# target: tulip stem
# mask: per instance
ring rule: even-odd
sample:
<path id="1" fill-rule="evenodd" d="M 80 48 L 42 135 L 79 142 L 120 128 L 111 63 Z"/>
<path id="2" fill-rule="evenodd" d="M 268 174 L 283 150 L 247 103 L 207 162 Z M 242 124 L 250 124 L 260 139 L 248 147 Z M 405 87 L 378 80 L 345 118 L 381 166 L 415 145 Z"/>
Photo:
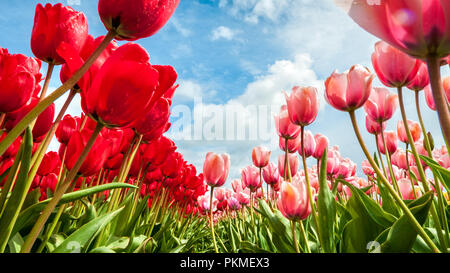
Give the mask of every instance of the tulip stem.
<path id="1" fill-rule="evenodd" d="M 446 145 L 448 151 L 450 151 L 450 116 L 449 103 L 444 92 L 441 80 L 440 61 L 438 57 L 434 56 L 430 56 L 426 58 L 429 75 L 432 92 L 440 124 Z"/>
<path id="2" fill-rule="evenodd" d="M 53 197 L 43 211 L 36 222 L 31 231 L 27 237 L 23 246 L 22 245 L 21 253 L 29 253 L 32 247 L 38 236 L 52 212 L 59 202 L 74 179 L 77 175 L 79 170 L 84 162 L 94 144 L 96 139 L 103 127 L 103 124 L 97 122 L 97 125 L 90 137 L 73 168 L 71 169 L 63 183 L 61 184 L 55 192 Z"/>
<path id="3" fill-rule="evenodd" d="M 309 246 L 309 242 L 306 234 L 305 229 L 303 225 L 303 221 L 299 221 L 300 231 L 303 238 L 304 239 L 307 253 L 311 253 L 310 247 Z"/>
<path id="4" fill-rule="evenodd" d="M 439 206 L 439 210 L 446 234 L 445 239 L 447 245 L 450 245 L 450 240 L 449 242 L 450 234 L 447 218 L 446 216 L 445 209 L 443 194 L 440 186 L 440 182 L 438 177 L 433 170 L 433 174 L 435 183 L 434 187 L 437 193 L 438 200 Z M 423 120 L 421 113 L 420 107 L 419 94 L 419 90 L 415 90 L 415 100 L 417 113 L 420 125 L 422 130 L 423 136 L 424 145 L 428 155 L 431 158 L 433 158 L 431 144 Z M 408 167 L 409 169 L 409 164 Z"/>
<path id="5" fill-rule="evenodd" d="M 292 220 L 291 221 L 291 227 L 293 239 L 293 243 L 295 248 L 296 253 L 300 253 L 298 244 L 297 240 L 296 231 L 296 222 Z"/>
<path id="6" fill-rule="evenodd" d="M 385 155 L 388 166 L 388 167 L 390 174 L 391 180 L 395 188 L 401 197 L 401 192 L 397 182 L 397 180 L 395 176 L 390 158 L 390 153 L 388 149 L 387 148 L 386 140 L 384 135 L 384 131 L 382 129 L 381 133 L 381 136 L 383 144 Z M 380 122 L 380 127 L 382 128 L 382 122 Z"/>
<path id="7" fill-rule="evenodd" d="M 404 105 L 402 89 L 401 87 L 398 87 L 399 102 L 403 121 L 405 130 L 408 138 L 408 140 L 411 145 L 411 150 L 413 154 L 422 183 L 423 187 L 426 192 L 430 191 L 427 180 L 421 161 L 416 148 L 414 142 L 411 132 L 409 128 L 408 122 Z M 442 219 L 439 218 L 433 202 L 430 209 L 433 220 L 435 223 L 438 236 L 441 243 L 442 248 L 444 252 L 447 252 L 446 240 L 443 235 L 443 231 L 442 227 L 443 227 Z M 436 183 L 439 184 L 438 180 Z M 435 190 L 438 191 L 438 189 Z"/>
<path id="8" fill-rule="evenodd" d="M 53 71 L 55 66 L 53 62 L 49 63 L 48 64 L 47 73 L 45 79 L 41 93 L 39 100 L 40 103 L 45 97 L 50 83 L 50 80 L 52 76 Z"/>
<path id="9" fill-rule="evenodd" d="M 377 151 L 379 158 L 380 163 L 383 170 L 383 173 L 386 178 L 387 176 L 386 169 L 384 163 L 381 153 L 378 143 L 378 136 L 379 135 L 375 134 L 375 140 Z"/>
<path id="10" fill-rule="evenodd" d="M 292 175 L 290 170 L 289 157 L 288 143 L 288 139 L 286 137 L 285 140 L 285 152 L 284 173 L 284 180 L 289 180 L 287 181 L 292 182 Z"/>
<path id="11" fill-rule="evenodd" d="M 319 233 L 320 233 L 317 216 L 314 200 L 312 194 L 311 186 L 310 184 L 307 166 L 306 160 L 305 147 L 305 127 L 301 125 L 301 144 L 302 158 L 305 175 L 305 178 L 307 186 L 307 191 L 308 197 L 312 211 L 314 225 L 318 234 L 319 242 L 321 237 Z"/>
<path id="12" fill-rule="evenodd" d="M 68 80 L 60 87 L 47 97 L 45 98 L 32 109 L 7 135 L 0 144 L 0 156 L 4 154 L 4 153 L 12 143 L 16 140 L 19 135 L 21 135 L 28 126 L 30 124 L 46 109 L 56 100 L 64 94 L 76 84 L 89 69 L 95 61 L 100 55 L 107 47 L 114 38 L 116 34 L 115 30 L 110 30 L 101 43 L 78 71 Z"/>
<path id="13" fill-rule="evenodd" d="M 219 253 L 216 241 L 214 230 L 213 210 L 213 195 L 214 187 L 211 187 L 210 202 L 210 223 L 211 235 L 212 235 L 215 252 L 215 253 Z"/>
<path id="14" fill-rule="evenodd" d="M 371 156 L 366 146 L 359 130 L 354 111 L 350 111 L 349 113 L 354 130 L 361 147 L 365 155 L 372 166 L 377 175 L 393 197 L 397 202 L 402 210 L 408 218 L 411 224 L 418 233 L 424 240 L 429 247 L 436 253 L 440 253 L 440 251 L 419 223 L 401 198 L 390 184 L 386 178 L 382 173 Z"/>

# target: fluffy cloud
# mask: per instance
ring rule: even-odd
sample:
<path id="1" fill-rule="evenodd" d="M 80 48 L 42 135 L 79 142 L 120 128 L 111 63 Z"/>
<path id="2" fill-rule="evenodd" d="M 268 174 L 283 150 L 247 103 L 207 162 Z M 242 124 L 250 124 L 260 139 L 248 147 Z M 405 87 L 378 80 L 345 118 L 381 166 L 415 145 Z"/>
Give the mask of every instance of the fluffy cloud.
<path id="1" fill-rule="evenodd" d="M 222 39 L 228 40 L 232 40 L 235 37 L 236 33 L 236 32 L 227 27 L 224 26 L 220 26 L 212 31 L 212 35 L 211 39 L 214 41 Z"/>

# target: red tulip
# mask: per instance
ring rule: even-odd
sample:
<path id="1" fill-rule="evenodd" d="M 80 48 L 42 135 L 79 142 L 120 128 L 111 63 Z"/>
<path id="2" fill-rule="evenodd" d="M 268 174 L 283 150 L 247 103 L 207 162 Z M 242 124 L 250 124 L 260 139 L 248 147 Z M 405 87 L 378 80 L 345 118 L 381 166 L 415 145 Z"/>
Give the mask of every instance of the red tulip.
<path id="1" fill-rule="evenodd" d="M 244 186 L 244 187 L 248 188 L 252 192 L 256 192 L 258 188 L 262 187 L 262 182 L 260 178 L 259 171 L 259 169 L 254 166 L 248 166 L 241 171 L 241 180 Z"/>
<path id="2" fill-rule="evenodd" d="M 379 122 L 374 121 L 369 115 L 366 115 L 366 128 L 369 133 L 375 135 L 379 134 L 386 129 L 386 122 L 382 122 L 382 127 Z"/>
<path id="3" fill-rule="evenodd" d="M 409 120 L 408 121 L 408 127 L 411 133 L 414 142 L 418 141 L 420 139 L 422 131 L 420 126 L 419 123 Z M 397 132 L 399 140 L 404 143 L 409 143 L 409 142 L 404 124 L 402 120 L 400 120 L 397 124 Z"/>
<path id="4" fill-rule="evenodd" d="M 144 145 L 145 149 L 143 154 L 143 158 L 149 166 L 149 170 L 153 170 L 164 163 L 169 154 L 173 153 L 176 149 L 175 143 L 171 140 L 163 136 L 159 139 L 151 142 L 145 146 Z"/>
<path id="5" fill-rule="evenodd" d="M 328 151 L 329 141 L 327 137 L 321 134 L 316 134 L 314 137 L 315 142 L 316 144 L 315 149 L 313 155 L 313 157 L 317 159 L 321 159 L 326 148 Z"/>
<path id="6" fill-rule="evenodd" d="M 387 149 L 389 153 L 389 154 L 393 154 L 397 149 L 398 145 L 398 139 L 396 133 L 392 131 L 384 131 L 384 136 L 386 144 Z M 380 150 L 381 153 L 386 154 L 385 150 L 384 145 L 381 134 L 380 133 L 377 137 L 378 141 L 378 146 Z"/>
<path id="7" fill-rule="evenodd" d="M 372 89 L 372 82 L 375 76 L 371 74 L 368 68 L 363 67 L 360 65 L 355 65 L 348 71 L 340 74 L 336 71 L 326 80 L 325 84 L 326 90 L 325 97 L 329 104 L 335 108 L 342 111 L 352 111 L 359 108 L 364 105 L 368 98 Z"/>
<path id="8" fill-rule="evenodd" d="M 98 47 L 103 40 L 105 36 L 101 36 L 94 39 L 90 34 L 88 36 L 81 50 L 82 51 L 77 51 L 71 44 L 63 43 L 60 45 L 57 51 L 67 62 L 61 67 L 60 78 L 62 83 L 66 82 L 81 66 L 91 55 Z M 117 43 L 113 40 L 94 62 L 89 69 L 88 73 L 82 78 L 84 79 L 88 77 L 90 80 L 94 79 L 98 72 L 106 61 L 118 47 Z M 77 58 L 76 62 L 72 59 Z"/>
<path id="9" fill-rule="evenodd" d="M 316 118 L 318 113 L 319 107 L 319 102 L 317 89 L 313 87 L 305 87 L 301 88 L 296 86 L 292 90 L 291 96 L 285 94 L 287 105 L 289 115 L 291 122 L 299 126 L 306 126 L 312 123 Z"/>
<path id="10" fill-rule="evenodd" d="M 301 130 L 301 128 L 290 121 L 288 110 L 286 105 L 282 105 L 279 115 L 274 116 L 275 124 L 278 135 L 286 139 L 291 139 L 295 138 L 300 134 Z"/>
<path id="11" fill-rule="evenodd" d="M 277 206 L 283 216 L 290 220 L 295 221 L 304 220 L 310 215 L 311 211 L 311 207 L 308 196 L 306 184 L 297 177 L 292 183 L 284 182 L 281 185 L 280 195 L 277 201 Z"/>
<path id="12" fill-rule="evenodd" d="M 67 145 L 68 141 L 69 141 L 72 134 L 80 129 L 81 121 L 80 117 L 73 117 L 69 115 L 65 115 L 64 117 L 59 124 L 56 130 L 55 135 L 59 142 Z"/>
<path id="13" fill-rule="evenodd" d="M 43 176 L 47 175 L 51 173 L 55 173 L 57 174 L 59 173 L 59 169 L 61 165 L 61 161 L 57 152 L 53 152 L 51 151 L 44 155 L 43 159 L 37 171 L 37 175 Z"/>
<path id="14" fill-rule="evenodd" d="M 383 84 L 389 87 L 402 87 L 411 83 L 416 76 L 421 64 L 419 60 L 413 58 L 401 51 L 391 46 L 385 42 L 380 41 L 375 44 L 375 51 L 372 55 L 372 63 L 375 71 L 378 77 Z"/>
<path id="15" fill-rule="evenodd" d="M 8 54 L 6 50 L 1 50 L 4 52 L 0 54 L 0 113 L 6 113 L 15 111 L 25 106 L 32 96 L 40 91 L 39 83 L 41 80 L 42 75 L 40 74 L 41 62 L 36 59 L 27 57 L 21 54 L 13 55 Z"/>
<path id="16" fill-rule="evenodd" d="M 110 146 L 108 141 L 100 134 L 95 141 L 94 145 L 89 152 L 79 171 L 79 173 L 86 177 L 97 174 L 104 165 L 106 161 L 110 155 Z M 86 129 L 81 132 L 75 132 L 70 139 L 67 146 L 65 164 L 67 169 L 71 170 L 74 166 L 82 152 L 88 141 L 92 133 L 92 131 Z"/>
<path id="17" fill-rule="evenodd" d="M 179 153 L 175 152 L 170 154 L 167 158 L 165 162 L 160 168 L 163 175 L 170 178 L 175 178 L 178 174 L 180 170 L 180 168 L 184 162 L 183 156 Z"/>
<path id="18" fill-rule="evenodd" d="M 208 152 L 203 166 L 203 172 L 206 183 L 211 187 L 218 187 L 222 186 L 225 182 L 228 176 L 230 165 L 230 158 L 228 154 L 224 154 L 220 155 L 210 152 Z"/>
<path id="19" fill-rule="evenodd" d="M 269 164 L 270 157 L 271 153 L 272 152 L 265 147 L 258 146 L 260 147 L 257 147 L 253 148 L 252 155 L 253 164 L 258 168 L 263 168 Z"/>
<path id="20" fill-rule="evenodd" d="M 55 106 L 53 103 L 41 113 L 36 120 L 35 125 L 32 130 L 33 138 L 36 142 L 40 142 L 50 129 L 53 123 L 54 116 L 55 112 Z M 22 119 L 26 115 L 38 104 L 38 98 L 31 98 L 25 106 L 14 112 L 8 113 L 6 116 L 5 128 L 8 130 L 12 130 Z"/>
<path id="21" fill-rule="evenodd" d="M 74 11 L 71 7 L 66 7 L 59 3 L 55 5 L 46 4 L 45 7 L 40 4 L 37 5 L 35 15 L 34 24 L 31 36 L 31 49 L 36 57 L 43 61 L 57 65 L 64 63 L 64 59 L 58 54 L 57 49 L 59 45 L 63 42 L 71 45 L 76 51 L 80 52 L 88 36 L 88 24 L 85 15 L 81 12 Z"/>
<path id="22" fill-rule="evenodd" d="M 450 9 L 450 4 L 448 1 L 424 0 L 410 0 L 406 1 L 390 0 L 379 1 L 378 4 L 373 1 L 362 1 L 354 0 L 352 1 L 345 1 L 345 7 L 349 9 L 349 14 L 352 19 L 367 31 L 410 55 L 417 57 L 424 58 L 431 55 L 438 57 L 444 57 L 450 54 L 450 33 L 447 31 L 449 22 L 448 16 Z"/>
<path id="23" fill-rule="evenodd" d="M 93 119 L 102 123 L 108 127 L 125 127 L 130 126 L 140 117 L 144 116 L 151 99 L 158 84 L 158 71 L 151 66 L 149 62 L 149 56 L 145 49 L 138 44 L 129 43 L 118 48 L 104 64 L 96 76 L 87 92 L 82 89 L 82 105 L 85 112 L 89 114 Z"/>
<path id="24" fill-rule="evenodd" d="M 103 23 L 108 30 L 114 29 L 117 34 L 117 39 L 130 41 L 152 36 L 164 26 L 170 18 L 176 9 L 180 1 L 181 0 L 136 0 L 132 2 L 125 0 L 100 0 L 98 4 L 99 15 Z"/>
<path id="25" fill-rule="evenodd" d="M 135 122 L 134 126 L 133 126 L 137 133 L 144 135 L 155 131 L 161 129 L 159 128 L 165 127 L 168 122 L 170 115 L 170 106 L 168 100 L 164 98 L 160 97 L 154 106 L 146 113 L 144 113 L 144 116 L 139 119 Z"/>
<path id="26" fill-rule="evenodd" d="M 383 122 L 388 120 L 392 117 L 396 110 L 398 106 L 398 95 L 391 93 L 387 89 L 383 88 L 374 88 L 371 93 L 367 101 L 364 106 L 364 108 L 368 116 L 373 120 L 377 122 Z"/>
<path id="27" fill-rule="evenodd" d="M 412 90 L 417 91 L 423 90 L 430 82 L 429 77 L 429 75 L 426 63 L 419 61 L 420 62 L 420 66 L 414 79 L 413 80 L 407 87 Z"/>

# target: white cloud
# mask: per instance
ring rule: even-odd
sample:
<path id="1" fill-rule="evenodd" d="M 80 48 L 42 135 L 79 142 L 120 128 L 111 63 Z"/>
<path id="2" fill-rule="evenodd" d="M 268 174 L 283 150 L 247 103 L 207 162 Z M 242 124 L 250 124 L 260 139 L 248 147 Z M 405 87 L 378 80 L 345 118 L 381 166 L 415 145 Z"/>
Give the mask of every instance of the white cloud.
<path id="1" fill-rule="evenodd" d="M 212 35 L 211 39 L 214 41 L 222 39 L 228 40 L 232 40 L 235 36 L 236 35 L 236 31 L 224 26 L 220 26 L 212 31 Z"/>

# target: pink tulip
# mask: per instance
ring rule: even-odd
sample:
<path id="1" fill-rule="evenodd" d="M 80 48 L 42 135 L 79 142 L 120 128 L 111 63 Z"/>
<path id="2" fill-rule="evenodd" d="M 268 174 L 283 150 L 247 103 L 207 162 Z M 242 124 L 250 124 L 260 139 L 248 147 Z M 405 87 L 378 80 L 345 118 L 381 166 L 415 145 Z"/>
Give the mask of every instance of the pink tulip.
<path id="1" fill-rule="evenodd" d="M 234 179 L 231 183 L 233 191 L 236 193 L 243 190 L 244 186 L 242 185 L 242 181 L 239 179 Z"/>
<path id="2" fill-rule="evenodd" d="M 415 165 L 415 161 L 413 155 L 410 153 L 408 153 L 408 163 L 407 161 L 406 152 L 399 148 L 398 148 L 396 152 L 392 154 L 391 159 L 392 164 L 403 170 L 408 170 L 408 164 L 413 166 Z"/>
<path id="3" fill-rule="evenodd" d="M 299 126 L 306 126 L 312 123 L 316 118 L 318 113 L 319 107 L 319 101 L 317 89 L 313 87 L 299 87 L 297 86 L 292 89 L 291 95 L 289 96 L 285 93 L 288 110 L 289 115 L 291 122 Z"/>
<path id="4" fill-rule="evenodd" d="M 306 184 L 299 179 L 295 179 L 292 183 L 287 182 L 283 182 L 281 185 L 280 195 L 277 201 L 277 206 L 281 213 L 288 219 L 293 221 L 304 220 L 309 216 L 311 212 L 311 208 L 307 192 Z"/>
<path id="5" fill-rule="evenodd" d="M 250 202 L 250 192 L 247 188 L 247 190 L 242 190 L 238 192 L 235 193 L 235 197 L 242 206 L 247 206 Z"/>
<path id="6" fill-rule="evenodd" d="M 338 151 L 337 147 L 332 147 L 329 151 L 327 155 L 327 174 L 330 175 L 337 175 L 339 171 L 340 167 L 340 161 L 341 157 Z"/>
<path id="7" fill-rule="evenodd" d="M 447 104 L 449 104 L 450 102 L 450 75 L 449 77 L 445 77 L 442 81 L 443 86 L 447 100 Z"/>
<path id="8" fill-rule="evenodd" d="M 350 70 L 340 74 L 336 71 L 326 80 L 325 85 L 326 88 L 325 97 L 328 103 L 336 109 L 349 112 L 359 108 L 364 105 L 368 98 L 372 89 L 372 82 L 375 76 L 370 73 L 369 69 L 359 65 L 355 65 Z"/>
<path id="9" fill-rule="evenodd" d="M 377 135 L 384 131 L 386 127 L 386 123 L 384 121 L 380 127 L 380 123 L 375 121 L 368 115 L 366 115 L 366 127 L 367 131 L 371 134 Z"/>
<path id="10" fill-rule="evenodd" d="M 450 18 L 447 16 L 450 12 L 450 1 L 428 0 L 409 0 L 405 1 L 393 0 L 368 1 L 352 0 L 338 0 L 348 11 L 351 18 L 364 29 L 370 33 L 387 42 L 393 46 L 414 57 L 419 57 L 423 59 L 428 56 L 445 57 L 450 54 L 450 33 L 447 28 L 450 23 Z"/>
<path id="11" fill-rule="evenodd" d="M 315 139 L 313 134 L 309 131 L 305 131 L 304 134 L 304 147 L 305 157 L 307 158 L 313 155 L 315 151 L 316 147 Z M 302 147 L 300 144 L 300 147 L 298 148 L 298 152 L 302 157 Z"/>
<path id="12" fill-rule="evenodd" d="M 208 185 L 212 187 L 218 187 L 222 186 L 225 182 L 228 176 L 230 165 L 230 159 L 228 154 L 224 154 L 220 155 L 210 152 L 208 152 L 203 166 L 203 171 L 204 177 Z"/>
<path id="13" fill-rule="evenodd" d="M 371 119 L 377 122 L 383 122 L 388 120 L 392 117 L 396 110 L 398 106 L 398 95 L 391 93 L 387 89 L 383 88 L 374 88 L 371 93 L 369 98 L 364 106 L 365 111 Z"/>
<path id="14" fill-rule="evenodd" d="M 414 191 L 416 191 L 417 198 L 421 197 L 422 194 L 421 193 L 420 189 L 417 188 L 412 186 L 411 181 L 408 179 L 404 178 L 397 181 L 403 200 L 413 200 L 415 199 L 414 195 Z"/>
<path id="15" fill-rule="evenodd" d="M 282 105 L 279 115 L 274 116 L 275 124 L 277 132 L 279 136 L 284 138 L 291 139 L 295 138 L 300 134 L 301 130 L 301 128 L 290 121 L 288 110 L 286 105 Z"/>
<path id="16" fill-rule="evenodd" d="M 269 162 L 271 153 L 271 151 L 265 147 L 262 147 L 261 146 L 253 148 L 252 155 L 253 164 L 257 167 L 260 168 L 266 167 Z"/>
<path id="17" fill-rule="evenodd" d="M 408 127 L 411 133 L 414 142 L 418 141 L 420 139 L 422 131 L 420 126 L 419 123 L 409 120 L 408 121 Z M 409 143 L 409 142 L 405 128 L 404 124 L 402 120 L 400 120 L 397 124 L 397 133 L 400 141 L 404 143 Z"/>
<path id="18" fill-rule="evenodd" d="M 294 176 L 297 172 L 299 165 L 299 160 L 296 154 L 289 154 L 288 156 L 289 164 L 289 168 L 292 176 Z M 285 155 L 280 155 L 278 159 L 278 168 L 279 174 L 282 178 L 283 177 L 285 176 Z"/>
<path id="19" fill-rule="evenodd" d="M 364 160 L 361 164 L 361 167 L 365 175 L 369 176 L 373 176 L 375 173 L 375 172 L 372 166 L 369 162 L 368 160 Z"/>
<path id="20" fill-rule="evenodd" d="M 316 134 L 314 137 L 316 145 L 315 148 L 313 155 L 313 157 L 317 159 L 321 159 L 323 155 L 324 150 L 327 149 L 328 151 L 329 142 L 328 138 L 325 136 L 321 134 Z"/>
<path id="21" fill-rule="evenodd" d="M 384 136 L 386 144 L 387 149 L 389 153 L 389 154 L 393 154 L 397 149 L 398 145 L 398 139 L 396 133 L 393 131 L 384 131 Z M 379 148 L 381 153 L 386 154 L 384 147 L 384 145 L 381 134 L 377 136 L 378 144 Z"/>
<path id="22" fill-rule="evenodd" d="M 203 215 L 208 215 L 210 210 L 210 196 L 208 195 L 203 195 L 198 197 L 197 202 L 199 208 Z M 217 206 L 216 208 L 218 201 L 215 199 L 213 199 L 213 206 L 212 210 L 213 212 L 217 210 Z"/>
<path id="23" fill-rule="evenodd" d="M 265 182 L 269 185 L 277 184 L 280 179 L 280 176 L 277 169 L 276 165 L 274 163 L 270 163 L 265 167 L 263 169 L 263 178 Z"/>
<path id="24" fill-rule="evenodd" d="M 226 190 L 222 188 L 219 188 L 214 191 L 214 196 L 218 201 L 219 202 L 223 202 L 221 201 L 225 200 L 226 196 Z"/>
<path id="25" fill-rule="evenodd" d="M 372 55 L 372 62 L 374 69 L 378 76 L 378 77 L 383 84 L 389 87 L 402 87 L 411 83 L 417 75 L 417 72 L 420 67 L 420 61 L 411 57 L 405 53 L 391 46 L 387 42 L 380 41 L 375 44 L 375 51 Z"/>
<path id="26" fill-rule="evenodd" d="M 241 173 L 241 178 L 242 182 L 245 187 L 250 189 L 251 192 L 255 192 L 257 189 L 261 187 L 262 183 L 260 179 L 259 169 L 253 166 L 249 166 L 245 168 L 244 168 Z"/>
<path id="27" fill-rule="evenodd" d="M 356 164 L 349 159 L 347 158 L 345 158 L 340 160 L 338 175 L 340 175 L 345 178 L 348 178 L 354 176 L 356 173 L 356 168 L 357 168 Z"/>
<path id="28" fill-rule="evenodd" d="M 430 85 L 427 85 L 424 90 L 425 96 L 425 100 L 428 106 L 431 110 L 436 111 L 436 107 L 434 99 L 432 92 L 431 87 Z"/>
<path id="29" fill-rule="evenodd" d="M 426 63 L 419 61 L 420 62 L 420 66 L 414 79 L 413 80 L 407 87 L 412 90 L 417 91 L 423 90 L 430 82 L 429 77 L 429 75 Z"/>
<path id="30" fill-rule="evenodd" d="M 227 200 L 228 208 L 233 211 L 237 211 L 241 209 L 241 205 L 238 200 L 234 197 L 231 197 Z"/>
<path id="31" fill-rule="evenodd" d="M 301 137 L 300 135 L 295 138 L 291 139 L 287 139 L 287 149 L 288 153 L 296 153 L 299 148 L 301 144 Z M 286 150 L 286 139 L 282 137 L 279 137 L 279 146 L 281 150 L 285 152 Z"/>

